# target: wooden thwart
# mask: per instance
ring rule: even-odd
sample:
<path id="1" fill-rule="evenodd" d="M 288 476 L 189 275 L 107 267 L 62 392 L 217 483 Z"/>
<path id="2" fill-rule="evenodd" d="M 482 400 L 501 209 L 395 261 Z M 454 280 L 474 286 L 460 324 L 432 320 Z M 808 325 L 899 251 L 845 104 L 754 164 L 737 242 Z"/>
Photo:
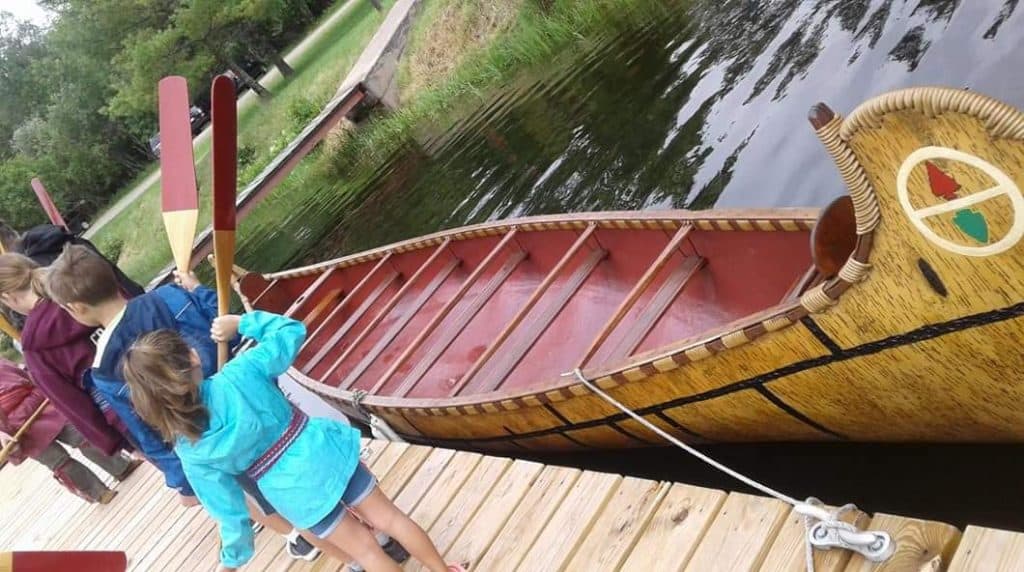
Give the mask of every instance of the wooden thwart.
<path id="1" fill-rule="evenodd" d="M 486 285 L 468 303 L 466 307 L 440 335 L 438 339 L 418 362 L 393 395 L 398 396 L 405 396 L 412 390 L 423 376 L 436 362 L 498 290 L 519 264 L 528 255 L 521 251 L 512 255 Z"/>
<path id="2" fill-rule="evenodd" d="M 379 357 L 437 291 L 462 261 L 453 258 L 447 262 L 421 291 L 414 301 L 407 307 L 402 315 L 396 319 L 394 324 L 363 358 L 339 386 L 341 387 L 352 387 L 363 374 Z M 376 384 L 380 384 L 385 380 L 381 379 Z"/>
<path id="3" fill-rule="evenodd" d="M 316 354 L 306 364 L 302 369 L 307 372 L 312 371 L 336 346 L 343 338 L 377 301 L 392 284 L 399 279 L 400 275 L 397 271 L 393 271 L 385 275 L 367 296 L 364 301 L 332 335 Z M 324 324 L 330 323 L 333 317 L 345 306 L 347 301 L 353 299 L 357 292 L 366 284 L 367 276 L 335 309 L 328 317 Z"/>
<path id="4" fill-rule="evenodd" d="M 392 376 L 419 347 L 448 315 L 484 272 L 503 250 L 508 243 L 515 238 L 519 229 L 513 228 L 498 243 L 477 266 L 463 282 L 458 289 L 424 327 L 413 341 L 408 344 L 406 348 L 372 388 L 367 393 L 374 394 L 382 388 Z"/>
<path id="5" fill-rule="evenodd" d="M 322 379 L 328 379 L 345 360 L 375 329 L 390 313 L 413 287 L 417 285 L 420 279 L 426 274 L 437 259 L 446 251 L 450 253 L 449 247 L 451 239 L 450 238 L 441 243 L 427 259 L 384 306 L 336 359 L 329 369 L 323 374 Z M 347 389 L 348 385 L 338 385 L 339 389 Z"/>
<path id="6" fill-rule="evenodd" d="M 681 225 L 669 242 L 651 264 L 626 297 L 620 304 L 589 346 L 580 359 L 577 366 L 581 368 L 590 360 L 625 317 L 671 258 L 684 240 L 693 229 L 692 225 Z"/>
<path id="7" fill-rule="evenodd" d="M 596 231 L 596 225 L 590 224 L 581 234 L 544 278 L 513 318 L 488 346 L 468 370 L 452 388 L 448 396 L 458 395 L 463 389 L 498 350 L 505 341 L 514 333 L 536 304 L 542 299 L 549 288 L 576 255 L 592 237 Z M 496 380 L 492 383 L 500 383 L 501 380 Z"/>

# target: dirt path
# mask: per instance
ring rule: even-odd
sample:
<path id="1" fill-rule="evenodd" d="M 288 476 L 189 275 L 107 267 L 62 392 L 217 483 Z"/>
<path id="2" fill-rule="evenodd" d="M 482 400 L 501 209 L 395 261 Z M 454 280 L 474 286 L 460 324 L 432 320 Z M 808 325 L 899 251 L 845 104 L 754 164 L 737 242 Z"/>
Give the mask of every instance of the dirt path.
<path id="1" fill-rule="evenodd" d="M 92 222 L 83 235 L 87 239 L 92 237 L 107 224 L 129 207 L 159 180 L 160 174 L 158 169 L 138 184 L 115 204 L 111 206 Z M 345 4 L 337 10 L 329 18 L 325 20 L 304 39 L 285 55 L 285 60 L 292 63 L 309 49 L 309 47 L 341 18 L 350 12 L 358 2 L 366 0 L 346 0 Z M 272 69 L 258 80 L 271 91 L 283 78 L 276 68 Z M 237 108 L 240 112 L 255 103 L 258 97 L 250 90 L 244 93 L 239 99 Z M 193 139 L 194 148 L 207 140 L 211 136 L 209 126 Z"/>

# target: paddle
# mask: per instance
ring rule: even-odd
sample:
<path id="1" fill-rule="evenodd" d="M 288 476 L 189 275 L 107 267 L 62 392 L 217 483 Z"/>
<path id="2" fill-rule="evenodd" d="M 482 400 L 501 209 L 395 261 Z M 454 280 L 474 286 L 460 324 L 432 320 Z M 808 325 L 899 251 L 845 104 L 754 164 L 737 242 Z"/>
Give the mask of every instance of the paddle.
<path id="1" fill-rule="evenodd" d="M 52 224 L 68 229 L 67 225 L 55 204 L 39 178 L 32 178 L 30 184 L 39 202 Z"/>
<path id="2" fill-rule="evenodd" d="M 20 341 L 20 334 L 16 328 L 9 322 L 5 316 L 0 315 L 0 332 L 2 332 L 14 340 Z"/>
<path id="3" fill-rule="evenodd" d="M 127 568 L 127 558 L 124 551 L 18 551 L 16 552 L 0 552 L 0 571 L 11 572 L 35 572 L 69 570 L 80 570 L 92 572 L 124 572 Z"/>
<path id="4" fill-rule="evenodd" d="M 185 77 L 171 76 L 162 79 L 159 83 L 159 118 L 161 149 L 160 158 L 163 219 L 177 269 L 181 273 L 189 273 L 192 250 L 198 220 L 198 193 L 196 181 L 189 110 L 189 96 Z"/>
<path id="5" fill-rule="evenodd" d="M 44 411 L 49 403 L 49 400 L 45 400 L 23 424 L 12 437 L 11 441 L 0 450 L 0 463 L 5 462 L 22 437 L 36 420 Z"/>
<path id="6" fill-rule="evenodd" d="M 234 82 L 228 76 L 220 75 L 213 80 L 211 97 L 213 198 L 213 238 L 219 315 L 228 314 L 230 305 L 232 270 L 234 260 L 236 219 L 237 165 L 237 134 L 236 95 Z M 218 345 L 218 367 L 223 367 L 229 356 L 228 344 L 223 342 Z"/>

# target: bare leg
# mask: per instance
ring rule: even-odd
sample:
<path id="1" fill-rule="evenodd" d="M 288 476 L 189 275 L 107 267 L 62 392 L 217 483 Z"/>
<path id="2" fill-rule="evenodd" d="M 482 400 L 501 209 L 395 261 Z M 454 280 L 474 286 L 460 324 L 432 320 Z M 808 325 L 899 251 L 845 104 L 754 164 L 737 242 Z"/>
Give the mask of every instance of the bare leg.
<path id="1" fill-rule="evenodd" d="M 409 552 L 412 556 L 422 563 L 425 567 L 433 572 L 447 572 L 448 569 L 437 549 L 423 529 L 396 506 L 381 490 L 379 486 L 374 488 L 371 494 L 357 506 L 359 512 L 373 527 L 386 533 L 400 542 Z"/>
<path id="2" fill-rule="evenodd" d="M 278 514 L 266 515 L 247 498 L 247 504 L 251 518 L 283 536 L 287 536 L 293 529 L 292 525 Z M 332 558 L 342 562 L 351 562 L 351 557 L 332 543 L 319 537 L 308 531 L 299 531 L 302 537 L 314 546 Z"/>
<path id="3" fill-rule="evenodd" d="M 329 536 L 328 540 L 344 551 L 354 555 L 354 560 L 358 563 L 368 572 L 401 572 L 400 566 L 384 553 L 370 529 L 351 515 L 346 515 Z"/>

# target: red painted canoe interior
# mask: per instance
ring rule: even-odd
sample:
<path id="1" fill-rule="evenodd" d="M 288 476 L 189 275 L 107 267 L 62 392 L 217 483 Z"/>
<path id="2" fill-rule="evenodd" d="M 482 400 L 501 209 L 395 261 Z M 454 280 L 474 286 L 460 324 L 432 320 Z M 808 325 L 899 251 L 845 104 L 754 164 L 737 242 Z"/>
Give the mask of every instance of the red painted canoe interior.
<path id="1" fill-rule="evenodd" d="M 384 395 L 435 398 L 524 389 L 558 383 L 558 375 L 579 365 L 598 366 L 687 339 L 782 302 L 803 280 L 811 264 L 809 232 L 715 231 L 691 230 L 673 251 L 667 250 L 674 233 L 658 230 L 600 230 L 582 240 L 578 231 L 520 232 L 510 239 L 499 236 L 445 243 L 311 276 L 267 282 L 251 274 L 241 287 L 257 308 L 290 314 L 306 322 L 310 334 L 295 364 L 304 374 L 333 386 Z M 650 271 L 650 282 L 631 298 L 631 292 L 661 256 L 663 264 Z M 614 327 L 605 327 L 615 315 Z"/>

